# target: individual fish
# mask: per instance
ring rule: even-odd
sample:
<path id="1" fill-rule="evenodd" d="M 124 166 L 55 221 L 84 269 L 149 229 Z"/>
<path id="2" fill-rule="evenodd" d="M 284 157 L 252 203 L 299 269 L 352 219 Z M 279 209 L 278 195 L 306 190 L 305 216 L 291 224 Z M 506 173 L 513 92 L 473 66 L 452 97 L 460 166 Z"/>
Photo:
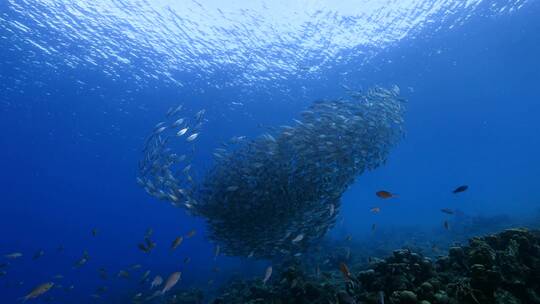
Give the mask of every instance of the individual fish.
<path id="1" fill-rule="evenodd" d="M 5 258 L 10 259 L 15 259 L 19 258 L 23 256 L 23 254 L 18 252 L 14 252 L 14 253 L 4 255 Z"/>
<path id="2" fill-rule="evenodd" d="M 376 196 L 377 196 L 382 199 L 385 199 L 397 197 L 397 195 L 392 193 L 388 191 L 382 190 L 376 192 Z"/>
<path id="3" fill-rule="evenodd" d="M 384 304 L 385 302 L 385 300 L 384 291 L 379 291 L 379 304 Z"/>
<path id="4" fill-rule="evenodd" d="M 52 282 L 46 282 L 48 283 L 44 283 L 36 287 L 28 294 L 22 298 L 22 301 L 25 302 L 30 299 L 33 299 L 38 297 L 44 294 L 50 290 L 54 285 L 54 283 Z"/>
<path id="5" fill-rule="evenodd" d="M 107 272 L 105 268 L 102 267 L 98 270 L 99 274 L 99 275 L 102 280 L 106 280 L 108 277 Z"/>
<path id="6" fill-rule="evenodd" d="M 348 267 L 345 263 L 340 263 L 339 269 L 342 274 L 347 281 L 351 281 L 351 277 L 352 277 Z"/>
<path id="7" fill-rule="evenodd" d="M 352 235 L 347 235 L 345 239 L 346 241 L 350 242 L 352 239 Z"/>
<path id="8" fill-rule="evenodd" d="M 163 132 L 163 131 L 167 129 L 167 128 L 168 127 L 164 126 L 162 127 L 161 127 L 155 130 L 154 133 L 155 134 L 159 134 Z"/>
<path id="9" fill-rule="evenodd" d="M 373 233 L 376 229 L 376 224 L 372 224 L 371 229 L 371 230 Z"/>
<path id="10" fill-rule="evenodd" d="M 130 269 L 135 270 L 141 269 L 142 267 L 142 265 L 140 264 L 134 264 L 130 266 Z"/>
<path id="11" fill-rule="evenodd" d="M 196 230 L 191 230 L 186 236 L 186 238 L 190 238 L 194 236 L 195 236 L 196 232 Z"/>
<path id="12" fill-rule="evenodd" d="M 441 212 L 452 215 L 453 213 L 454 215 L 454 211 L 451 209 L 447 208 L 443 208 L 442 210 L 441 208 Z"/>
<path id="13" fill-rule="evenodd" d="M 330 204 L 329 207 L 329 211 L 331 217 L 334 213 L 335 211 L 335 207 L 334 204 Z"/>
<path id="14" fill-rule="evenodd" d="M 182 125 L 185 119 L 184 118 L 180 118 L 174 122 L 171 126 L 171 127 L 175 128 L 173 127 L 177 127 L 181 125 Z"/>
<path id="15" fill-rule="evenodd" d="M 89 258 L 88 252 L 84 250 L 83 255 L 75 264 L 74 267 L 77 268 L 78 268 L 84 265 L 88 262 Z"/>
<path id="16" fill-rule="evenodd" d="M 448 221 L 445 220 L 443 224 L 444 228 L 447 230 L 449 230 L 450 229 Z"/>
<path id="17" fill-rule="evenodd" d="M 266 270 L 265 275 L 263 279 L 263 285 L 269 280 L 271 276 L 273 271 L 272 266 L 268 266 Z"/>
<path id="18" fill-rule="evenodd" d="M 2 277 L 6 275 L 7 275 L 7 271 L 0 271 L 0 277 Z"/>
<path id="19" fill-rule="evenodd" d="M 196 140 L 199 135 L 199 133 L 195 133 L 186 138 L 186 141 L 190 142 Z"/>
<path id="20" fill-rule="evenodd" d="M 181 277 L 181 272 L 173 272 L 168 278 L 163 289 L 162 288 L 161 294 L 164 294 L 177 284 Z"/>
<path id="21" fill-rule="evenodd" d="M 300 234 L 296 236 L 292 241 L 293 245 L 295 243 L 297 243 L 303 240 L 304 236 L 304 234 Z"/>
<path id="22" fill-rule="evenodd" d="M 53 275 L 53 279 L 58 280 L 60 280 L 64 278 L 64 276 L 60 274 L 58 274 L 54 276 Z"/>
<path id="23" fill-rule="evenodd" d="M 214 252 L 214 259 L 215 259 L 219 256 L 220 252 L 220 246 L 218 245 L 216 245 Z"/>
<path id="24" fill-rule="evenodd" d="M 41 257 L 45 254 L 45 251 L 42 249 L 40 250 L 34 254 L 33 258 L 31 259 L 35 260 L 39 259 Z"/>
<path id="25" fill-rule="evenodd" d="M 184 263 L 187 264 L 191 261 L 191 258 L 189 257 L 185 257 L 184 259 Z"/>
<path id="26" fill-rule="evenodd" d="M 163 282 L 163 280 L 161 276 L 157 275 L 156 275 L 152 281 L 151 284 L 150 289 L 153 289 L 155 287 L 159 287 Z"/>
<path id="27" fill-rule="evenodd" d="M 151 272 L 151 270 L 146 270 L 142 276 L 141 277 L 140 282 L 142 283 L 146 281 L 149 276 Z"/>
<path id="28" fill-rule="evenodd" d="M 178 136 L 182 136 L 183 135 L 187 133 L 185 132 L 187 132 L 189 128 L 185 127 L 187 128 L 182 128 L 182 129 L 178 131 L 176 135 Z"/>
<path id="29" fill-rule="evenodd" d="M 126 278 L 126 279 L 130 277 L 130 273 L 129 272 L 124 270 L 120 270 L 117 275 L 117 277 L 122 278 Z"/>
<path id="30" fill-rule="evenodd" d="M 382 210 L 378 207 L 374 207 L 370 209 L 370 212 L 375 213 L 375 214 L 380 212 Z"/>
<path id="31" fill-rule="evenodd" d="M 171 249 L 174 250 L 183 242 L 183 238 L 184 237 L 180 236 L 178 237 L 173 241 L 171 245 Z"/>
<path id="32" fill-rule="evenodd" d="M 97 228 L 93 228 L 91 231 L 92 236 L 95 237 L 96 237 L 98 233 L 98 229 Z"/>
<path id="33" fill-rule="evenodd" d="M 10 265 L 9 263 L 0 263 L 0 268 L 2 268 L 6 267 Z"/>
<path id="34" fill-rule="evenodd" d="M 452 191 L 455 194 L 463 192 L 467 190 L 468 190 L 469 187 L 466 185 L 462 185 L 458 187 Z"/>
<path id="35" fill-rule="evenodd" d="M 166 116 L 169 117 L 173 116 L 180 112 L 182 110 L 183 106 L 181 103 L 180 105 L 175 108 L 171 108 L 167 111 Z"/>

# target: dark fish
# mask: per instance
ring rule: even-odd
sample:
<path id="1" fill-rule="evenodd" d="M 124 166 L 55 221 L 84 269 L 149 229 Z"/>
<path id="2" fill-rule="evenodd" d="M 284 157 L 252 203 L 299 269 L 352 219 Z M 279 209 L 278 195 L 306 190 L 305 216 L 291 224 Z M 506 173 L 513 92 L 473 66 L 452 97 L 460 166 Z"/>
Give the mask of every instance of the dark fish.
<path id="1" fill-rule="evenodd" d="M 463 192 L 467 190 L 468 188 L 468 186 L 467 185 L 463 185 L 458 187 L 454 190 L 453 191 L 454 195 L 455 194 Z"/>
<path id="2" fill-rule="evenodd" d="M 452 214 L 450 215 L 454 214 L 454 211 L 448 208 L 444 208 L 440 210 L 442 211 L 441 212 L 448 214 Z"/>
<path id="3" fill-rule="evenodd" d="M 346 280 L 349 281 L 351 280 L 351 274 L 349 270 L 349 269 L 345 263 L 340 263 L 339 270 L 340 268 L 340 271 Z"/>
<path id="4" fill-rule="evenodd" d="M 449 230 L 449 225 L 448 221 L 445 220 L 443 224 L 444 228 L 447 230 Z"/>
<path id="5" fill-rule="evenodd" d="M 382 199 L 385 199 L 397 197 L 397 194 L 393 194 L 393 193 L 387 191 L 381 190 L 376 192 L 376 196 L 377 196 Z"/>

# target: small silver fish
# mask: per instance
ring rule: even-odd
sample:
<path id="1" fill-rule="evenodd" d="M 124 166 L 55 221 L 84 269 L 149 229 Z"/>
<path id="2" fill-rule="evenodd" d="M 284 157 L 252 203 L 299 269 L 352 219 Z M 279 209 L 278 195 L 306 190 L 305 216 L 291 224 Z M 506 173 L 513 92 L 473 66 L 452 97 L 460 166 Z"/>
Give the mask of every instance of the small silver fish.
<path id="1" fill-rule="evenodd" d="M 171 288 L 175 286 L 180 279 L 181 277 L 181 272 L 174 272 L 169 276 L 165 285 L 161 292 L 161 294 L 163 294 L 170 290 Z"/>
<path id="2" fill-rule="evenodd" d="M 297 243 L 301 241 L 304 237 L 304 235 L 303 234 L 299 234 L 299 235 L 295 237 L 292 241 L 292 243 Z"/>
<path id="3" fill-rule="evenodd" d="M 268 268 L 266 270 L 265 275 L 263 281 L 263 285 L 266 284 L 266 283 L 270 278 L 272 274 L 272 266 L 268 266 Z"/>
<path id="4" fill-rule="evenodd" d="M 199 135 L 199 133 L 195 133 L 193 134 L 188 137 L 187 137 L 186 141 L 190 142 L 195 140 Z"/>
<path id="5" fill-rule="evenodd" d="M 178 136 L 182 136 L 183 135 L 187 132 L 189 128 L 185 127 L 187 128 L 184 128 L 178 131 L 176 135 Z"/>

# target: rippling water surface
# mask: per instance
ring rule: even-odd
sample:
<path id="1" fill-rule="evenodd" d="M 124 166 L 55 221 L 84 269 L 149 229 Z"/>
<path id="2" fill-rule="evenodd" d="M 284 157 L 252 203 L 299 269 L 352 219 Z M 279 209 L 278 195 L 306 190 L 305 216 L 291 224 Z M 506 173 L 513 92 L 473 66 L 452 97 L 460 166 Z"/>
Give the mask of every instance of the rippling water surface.
<path id="1" fill-rule="evenodd" d="M 439 30 L 459 26 L 475 15 L 491 16 L 512 13 L 525 5 L 527 0 L 489 2 L 480 0 L 458 1 L 383 0 L 343 1 L 338 4 L 334 1 L 228 1 L 226 5 L 219 1 L 173 1 L 169 0 L 149 1 L 81 1 L 9 0 L 0 25 L 5 33 L 2 38 L 12 52 L 24 52 L 28 66 L 48 65 L 52 68 L 70 67 L 76 68 L 81 66 L 99 70 L 118 81 L 120 73 L 129 73 L 133 81 L 155 78 L 187 85 L 191 80 L 179 80 L 175 75 L 187 73 L 198 79 L 210 79 L 214 74 L 226 75 L 226 81 L 212 85 L 219 86 L 285 79 L 317 77 L 336 65 L 355 64 L 368 60 L 383 50 L 396 45 L 403 39 L 423 39 L 437 34 Z"/>

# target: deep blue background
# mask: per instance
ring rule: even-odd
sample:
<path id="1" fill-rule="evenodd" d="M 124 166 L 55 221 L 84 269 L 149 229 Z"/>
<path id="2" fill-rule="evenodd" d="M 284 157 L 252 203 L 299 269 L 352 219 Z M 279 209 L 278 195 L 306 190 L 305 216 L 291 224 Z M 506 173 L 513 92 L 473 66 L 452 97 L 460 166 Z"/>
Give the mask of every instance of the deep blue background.
<path id="1" fill-rule="evenodd" d="M 240 260 L 221 257 L 214 263 L 212 245 L 204 238 L 204 222 L 188 217 L 183 211 L 149 197 L 134 182 L 143 139 L 169 108 L 181 102 L 194 109 L 207 108 L 209 121 L 199 144 L 202 163 L 211 161 L 207 154 L 221 141 L 233 135 L 255 135 L 262 132 L 256 124 L 274 125 L 288 122 L 312 101 L 322 97 L 339 97 L 344 93 L 340 85 L 361 86 L 398 84 L 408 101 L 406 119 L 407 136 L 392 153 L 388 165 L 360 177 L 343 199 L 344 226 L 339 231 L 361 236 L 369 232 L 373 221 L 380 226 L 408 227 L 416 226 L 430 231 L 440 229 L 445 218 L 440 208 L 458 208 L 469 214 L 507 214 L 515 216 L 516 226 L 538 211 L 540 196 L 538 185 L 540 174 L 539 98 L 540 76 L 540 4 L 530 4 L 516 13 L 494 17 L 475 16 L 462 26 L 430 35 L 430 28 L 412 38 L 406 38 L 378 55 L 367 66 L 337 65 L 320 80 L 293 80 L 280 84 L 290 89 L 289 93 L 251 90 L 248 95 L 253 102 L 231 110 L 230 103 L 246 96 L 231 88 L 220 90 L 201 87 L 190 91 L 156 81 L 148 81 L 146 86 L 122 81 L 113 82 L 97 69 L 52 69 L 46 66 L 28 66 L 25 51 L 15 52 L 0 47 L 1 71 L 4 90 L 0 96 L 0 254 L 22 252 L 25 257 L 10 262 L 6 276 L 0 278 L 0 298 L 3 303 L 11 303 L 28 292 L 34 285 L 50 280 L 54 274 L 64 274 L 63 286 L 76 285 L 70 295 L 56 290 L 53 295 L 63 304 L 76 299 L 85 302 L 98 285 L 107 285 L 112 298 L 134 293 L 140 275 L 146 268 L 165 277 L 173 271 L 183 270 L 183 287 L 200 284 L 204 286 L 209 278 L 226 276 L 236 271 L 251 274 L 263 273 L 265 261 L 253 269 Z M 148 227 L 154 228 L 157 248 L 149 257 L 136 249 Z M 143 264 L 143 270 L 132 273 L 138 280 L 124 281 L 114 278 L 117 272 L 136 263 Z M 169 251 L 170 242 L 177 236 L 197 228 L 197 236 L 184 242 L 174 254 Z M 372 194 L 382 188 L 400 194 L 398 199 L 381 202 Z M 71 268 L 87 249 L 91 258 L 88 265 L 77 270 Z M 449 192 L 459 184 L 468 184 L 471 190 L 457 197 Z M 103 284 L 98 277 L 98 267 L 106 267 L 111 278 Z M 35 262 L 31 256 L 42 247 L 46 255 Z M 379 215 L 370 214 L 369 209 L 375 206 L 383 208 Z M 216 264 L 222 269 L 216 276 L 211 270 Z M 100 231 L 95 239 L 90 232 L 95 226 Z M 193 260 L 188 266 L 182 263 L 187 255 Z M 55 252 L 59 245 L 65 246 L 65 253 Z M 74 79 L 82 80 L 87 84 L 81 87 Z M 18 76 L 35 74 L 35 79 Z M 20 72 L 32 68 L 31 74 Z M 219 74 L 212 81 L 221 81 Z"/>

